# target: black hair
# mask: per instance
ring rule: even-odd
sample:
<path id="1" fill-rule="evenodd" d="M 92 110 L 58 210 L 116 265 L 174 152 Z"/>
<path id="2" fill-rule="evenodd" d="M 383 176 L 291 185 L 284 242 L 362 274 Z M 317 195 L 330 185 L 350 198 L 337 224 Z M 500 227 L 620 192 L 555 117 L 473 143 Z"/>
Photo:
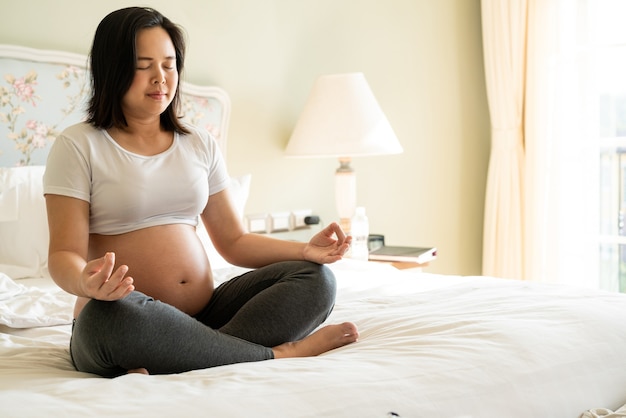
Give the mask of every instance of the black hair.
<path id="1" fill-rule="evenodd" d="M 122 99 L 132 84 L 136 68 L 137 55 L 136 48 L 136 38 L 139 31 L 148 28 L 161 27 L 167 32 L 174 46 L 176 57 L 176 63 L 179 79 L 173 99 L 168 107 L 161 115 L 161 124 L 166 130 L 181 133 L 189 133 L 181 123 L 178 114 L 180 77 L 184 68 L 185 46 L 184 33 L 182 29 L 153 8 L 129 7 L 112 12 L 101 21 L 96 30 L 90 54 L 91 88 L 91 96 L 88 103 L 87 121 L 95 127 L 103 129 L 127 127 L 127 122 L 122 110 Z"/>

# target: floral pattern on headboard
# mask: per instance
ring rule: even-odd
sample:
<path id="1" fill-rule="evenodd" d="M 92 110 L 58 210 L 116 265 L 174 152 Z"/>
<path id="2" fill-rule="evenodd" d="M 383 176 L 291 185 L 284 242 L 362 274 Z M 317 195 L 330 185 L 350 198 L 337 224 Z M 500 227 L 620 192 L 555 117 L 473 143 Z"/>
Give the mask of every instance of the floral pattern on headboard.
<path id="1" fill-rule="evenodd" d="M 0 167 L 34 165 L 45 165 L 48 151 L 53 141 L 64 128 L 85 119 L 85 102 L 89 94 L 88 72 L 85 65 L 87 58 L 81 55 L 55 51 L 47 51 L 8 45 L 0 45 L 0 132 Z M 226 135 L 231 103 L 226 93 L 221 89 L 214 87 L 202 87 L 182 82 L 181 87 L 181 108 L 183 119 L 193 125 L 207 129 L 217 140 L 223 153 L 226 153 Z"/>
<path id="2" fill-rule="evenodd" d="M 15 151 L 11 157 L 15 160 L 15 164 L 20 166 L 40 163 L 38 150 L 46 150 L 54 139 L 59 133 L 59 128 L 67 118 L 73 119 L 74 112 L 80 107 L 86 94 L 84 69 L 73 66 L 67 66 L 59 69 L 55 77 L 59 82 L 59 86 L 54 86 L 47 80 L 43 81 L 45 86 L 51 85 L 47 89 L 46 98 L 62 97 L 57 90 L 49 91 L 56 87 L 65 90 L 66 106 L 58 109 L 58 115 L 51 115 L 47 113 L 36 112 L 40 106 L 43 98 L 39 93 L 38 71 L 32 69 L 25 74 L 3 73 L 3 79 L 7 85 L 0 85 L 0 124 L 6 125 L 7 132 L 6 137 L 2 139 L 12 144 Z M 4 142 L 0 148 L 0 156 L 4 155 L 6 149 Z"/>

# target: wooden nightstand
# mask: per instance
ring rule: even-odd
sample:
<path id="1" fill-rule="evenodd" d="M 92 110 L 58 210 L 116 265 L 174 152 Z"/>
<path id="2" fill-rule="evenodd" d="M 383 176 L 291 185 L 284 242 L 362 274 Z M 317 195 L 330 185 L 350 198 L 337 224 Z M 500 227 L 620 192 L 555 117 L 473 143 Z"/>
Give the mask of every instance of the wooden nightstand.
<path id="1" fill-rule="evenodd" d="M 403 262 L 390 262 L 391 265 L 400 270 L 409 269 L 423 268 L 428 266 L 430 262 L 424 263 Z"/>
<path id="2" fill-rule="evenodd" d="M 426 267 L 430 264 L 429 262 L 425 263 L 403 262 L 398 262 L 378 261 L 371 260 L 368 262 L 382 263 L 390 265 L 400 270 L 421 270 Z"/>

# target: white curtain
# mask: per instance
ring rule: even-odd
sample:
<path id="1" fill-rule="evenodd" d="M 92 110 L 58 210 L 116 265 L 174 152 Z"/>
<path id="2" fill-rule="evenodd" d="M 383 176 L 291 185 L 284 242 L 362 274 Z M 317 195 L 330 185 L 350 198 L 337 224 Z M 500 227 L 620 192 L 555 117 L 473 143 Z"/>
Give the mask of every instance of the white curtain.
<path id="1" fill-rule="evenodd" d="M 590 25 L 588 0 L 482 0 L 485 65 L 489 105 L 492 122 L 492 151 L 487 184 L 483 260 L 483 275 L 598 286 L 598 150 L 592 130 L 595 115 L 591 68 L 592 54 L 589 44 Z"/>
<path id="2" fill-rule="evenodd" d="M 599 229 L 599 170 L 597 117 L 598 112 L 592 72 L 594 59 L 594 50 L 591 40 L 593 29 L 591 17 L 592 8 L 587 0 L 530 0 L 529 15 L 528 67 L 526 121 L 526 180 L 527 186 L 525 250 L 527 278 L 535 280 L 598 287 Z"/>
<path id="3" fill-rule="evenodd" d="M 484 222 L 483 274 L 493 276 L 511 278 L 523 278 L 524 242 L 523 214 L 524 200 L 524 134 L 523 127 L 524 113 L 527 0 L 482 0 L 482 22 L 487 93 L 491 119 L 491 139 L 492 143 L 487 182 Z"/>

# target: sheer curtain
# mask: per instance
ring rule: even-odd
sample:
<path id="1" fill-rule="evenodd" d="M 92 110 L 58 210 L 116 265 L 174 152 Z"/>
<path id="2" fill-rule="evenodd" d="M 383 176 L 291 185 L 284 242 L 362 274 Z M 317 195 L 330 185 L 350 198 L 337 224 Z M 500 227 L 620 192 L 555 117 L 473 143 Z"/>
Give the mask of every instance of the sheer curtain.
<path id="1" fill-rule="evenodd" d="M 492 131 L 491 139 L 492 143 L 487 182 L 484 223 L 483 274 L 500 277 L 515 278 L 523 278 L 523 248 L 524 166 L 524 140 L 523 125 L 526 58 L 526 26 L 527 0 L 483 0 L 481 5 L 486 79 Z"/>
<path id="2" fill-rule="evenodd" d="M 598 287 L 599 192 L 597 126 L 598 103 L 593 83 L 593 68 L 594 50 L 592 40 L 592 3 L 585 0 L 530 0 L 529 16 L 528 68 L 526 122 L 526 163 L 527 201 L 524 211 L 526 220 L 525 229 L 526 278 L 534 280 L 565 283 L 594 287 Z"/>
<path id="3" fill-rule="evenodd" d="M 483 258 L 483 275 L 596 286 L 598 279 L 598 151 L 592 130 L 595 115 L 591 68 L 593 53 L 589 41 L 593 27 L 589 18 L 590 6 L 586 0 L 482 0 L 485 64 L 489 105 L 492 122 L 492 151 L 487 184 Z"/>

